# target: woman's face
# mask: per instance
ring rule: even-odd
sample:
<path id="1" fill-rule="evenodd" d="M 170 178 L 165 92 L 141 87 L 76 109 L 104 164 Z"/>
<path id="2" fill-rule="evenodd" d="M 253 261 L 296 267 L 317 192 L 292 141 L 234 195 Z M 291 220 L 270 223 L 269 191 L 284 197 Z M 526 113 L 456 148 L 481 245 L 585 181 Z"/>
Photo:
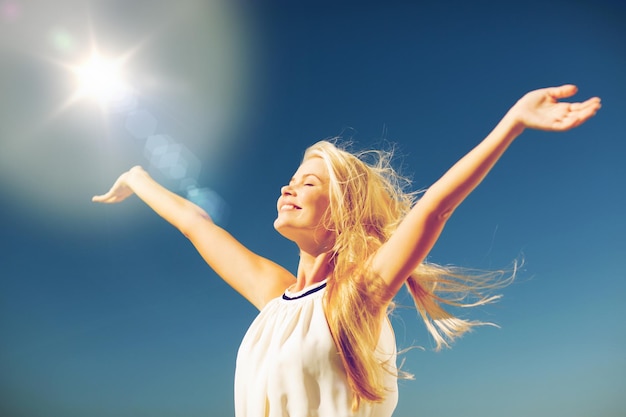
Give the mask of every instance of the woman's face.
<path id="1" fill-rule="evenodd" d="M 318 157 L 312 157 L 304 161 L 298 169 L 288 184 L 281 189 L 281 195 L 278 200 L 277 205 L 278 214 L 274 224 L 275 229 L 285 237 L 298 243 L 314 244 L 326 244 L 331 234 L 323 225 L 329 205 L 329 175 L 324 161 Z"/>

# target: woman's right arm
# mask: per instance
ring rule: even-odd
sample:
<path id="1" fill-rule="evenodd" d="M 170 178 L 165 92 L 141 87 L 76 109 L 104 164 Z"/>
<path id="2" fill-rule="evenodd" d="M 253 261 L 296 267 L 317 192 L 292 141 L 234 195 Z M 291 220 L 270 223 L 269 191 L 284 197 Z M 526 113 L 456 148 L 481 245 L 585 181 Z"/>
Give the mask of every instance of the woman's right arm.
<path id="1" fill-rule="evenodd" d="M 102 203 L 118 203 L 135 194 L 158 214 L 183 233 L 193 244 L 201 255 L 213 270 L 238 292 L 260 309 L 271 299 L 281 295 L 287 287 L 295 281 L 294 276 L 285 269 L 273 262 L 250 251 L 225 230 L 215 224 L 207 213 L 198 206 L 163 187 L 151 178 L 148 173 L 138 165 L 121 175 L 106 194 L 93 197 L 92 201 Z"/>

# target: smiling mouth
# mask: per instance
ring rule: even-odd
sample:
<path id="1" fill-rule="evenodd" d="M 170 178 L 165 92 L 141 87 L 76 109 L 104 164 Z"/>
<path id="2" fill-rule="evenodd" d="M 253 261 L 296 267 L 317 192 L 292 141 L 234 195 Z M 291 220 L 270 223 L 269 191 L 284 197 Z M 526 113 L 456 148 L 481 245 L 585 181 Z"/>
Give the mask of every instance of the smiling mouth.
<path id="1" fill-rule="evenodd" d="M 301 208 L 292 204 L 285 204 L 280 207 L 280 211 L 298 210 L 302 209 Z"/>

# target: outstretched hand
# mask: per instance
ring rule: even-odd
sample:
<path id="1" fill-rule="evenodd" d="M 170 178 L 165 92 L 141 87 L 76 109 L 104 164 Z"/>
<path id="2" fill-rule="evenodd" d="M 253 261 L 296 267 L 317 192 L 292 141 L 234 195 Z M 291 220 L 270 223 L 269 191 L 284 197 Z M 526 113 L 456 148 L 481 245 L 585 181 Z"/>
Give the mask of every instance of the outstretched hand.
<path id="1" fill-rule="evenodd" d="M 127 182 L 132 170 L 141 169 L 138 167 L 136 167 L 122 174 L 115 182 L 111 188 L 107 193 L 100 195 L 94 196 L 92 199 L 93 202 L 104 203 L 117 203 L 123 201 L 134 193 L 130 187 Z"/>
<path id="2" fill-rule="evenodd" d="M 578 126 L 593 116 L 601 107 L 600 99 L 596 96 L 583 102 L 561 102 L 557 100 L 573 96 L 577 91 L 577 86 L 569 84 L 558 87 L 545 88 L 529 92 L 516 103 L 511 110 L 518 121 L 523 127 L 551 131 L 564 131 Z"/>

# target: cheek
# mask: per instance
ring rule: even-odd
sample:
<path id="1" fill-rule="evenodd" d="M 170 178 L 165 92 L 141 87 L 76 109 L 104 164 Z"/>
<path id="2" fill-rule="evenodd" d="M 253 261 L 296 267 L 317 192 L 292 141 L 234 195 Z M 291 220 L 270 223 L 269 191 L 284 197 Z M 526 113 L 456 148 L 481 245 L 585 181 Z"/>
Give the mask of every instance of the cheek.
<path id="1" fill-rule="evenodd" d="M 323 201 L 318 204 L 317 210 L 319 214 L 320 218 L 322 218 L 326 221 L 330 219 L 331 218 L 331 214 L 330 205 L 328 201 Z"/>

